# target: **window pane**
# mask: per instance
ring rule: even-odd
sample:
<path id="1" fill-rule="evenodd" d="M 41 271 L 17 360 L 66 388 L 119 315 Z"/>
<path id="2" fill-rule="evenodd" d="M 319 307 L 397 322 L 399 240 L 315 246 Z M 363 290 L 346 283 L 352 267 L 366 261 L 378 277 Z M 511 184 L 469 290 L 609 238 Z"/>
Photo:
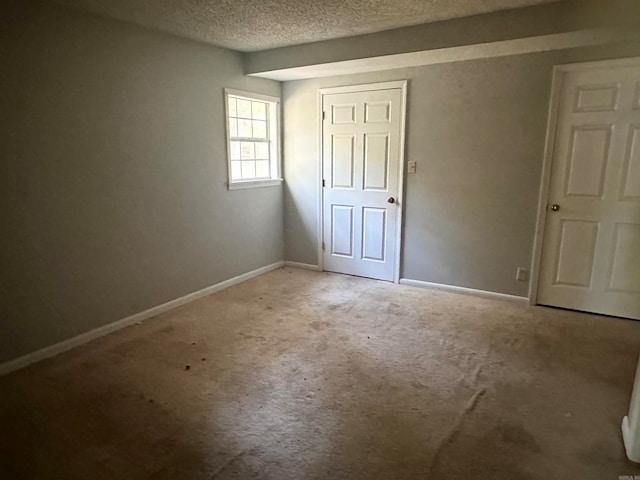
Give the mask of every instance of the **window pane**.
<path id="1" fill-rule="evenodd" d="M 242 161 L 241 164 L 242 164 L 241 168 L 242 178 L 245 179 L 251 179 L 256 177 L 255 172 L 255 161 Z"/>
<path id="2" fill-rule="evenodd" d="M 240 142 L 236 141 L 231 141 L 230 144 L 230 149 L 231 159 L 233 160 L 237 160 L 241 159 L 241 155 L 240 150 L 241 152 Z"/>
<path id="3" fill-rule="evenodd" d="M 234 95 L 227 92 L 227 121 L 229 157 L 228 161 L 230 189 L 234 183 L 242 182 L 265 181 L 278 174 L 279 167 L 275 160 L 278 158 L 277 143 L 272 142 L 278 134 L 278 126 L 275 116 L 277 103 L 253 97 L 251 93 Z"/>
<path id="4" fill-rule="evenodd" d="M 232 161 L 231 164 L 231 174 L 232 180 L 238 180 L 242 179 L 241 168 L 241 163 L 243 162 L 237 161 Z"/>
<path id="5" fill-rule="evenodd" d="M 267 142 L 258 142 L 256 143 L 255 144 L 255 151 L 256 159 L 269 159 L 269 143 Z"/>
<path id="6" fill-rule="evenodd" d="M 237 137 L 238 135 L 238 122 L 235 118 L 230 118 L 229 121 L 229 131 L 230 137 Z"/>
<path id="7" fill-rule="evenodd" d="M 265 138 L 267 137 L 266 130 L 266 121 L 257 120 L 253 120 L 253 137 L 256 138 Z"/>
<path id="8" fill-rule="evenodd" d="M 252 109 L 253 119 L 264 120 L 266 120 L 266 104 L 262 102 L 252 102 Z"/>
<path id="9" fill-rule="evenodd" d="M 237 98 L 237 116 L 240 117 L 250 119 L 252 118 L 251 107 L 251 101 Z"/>
<path id="10" fill-rule="evenodd" d="M 236 103 L 236 99 L 232 97 L 228 97 L 229 107 L 229 116 L 232 117 L 236 117 L 237 115 Z"/>
<path id="11" fill-rule="evenodd" d="M 270 176 L 270 169 L 269 162 L 268 160 L 266 161 L 257 161 L 256 164 L 256 177 L 261 178 L 269 178 Z"/>
<path id="12" fill-rule="evenodd" d="M 244 161 L 245 159 L 249 159 L 253 160 L 255 158 L 254 151 L 254 144 L 251 142 L 241 142 L 241 157 Z"/>
<path id="13" fill-rule="evenodd" d="M 251 120 L 245 120 L 242 119 L 238 120 L 238 133 L 240 137 L 250 138 L 253 136 L 252 133 L 252 129 Z"/>

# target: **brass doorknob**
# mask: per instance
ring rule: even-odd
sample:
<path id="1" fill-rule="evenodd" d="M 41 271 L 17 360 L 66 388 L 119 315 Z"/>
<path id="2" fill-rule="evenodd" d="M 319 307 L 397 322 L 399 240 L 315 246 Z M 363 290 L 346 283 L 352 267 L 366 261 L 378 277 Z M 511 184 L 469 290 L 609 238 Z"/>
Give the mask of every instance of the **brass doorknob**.
<path id="1" fill-rule="evenodd" d="M 391 204 L 395 203 L 395 198 L 393 197 L 389 197 L 387 201 L 387 202 Z"/>
<path id="2" fill-rule="evenodd" d="M 560 205 L 556 204 L 552 204 L 550 207 L 551 210 L 554 211 L 554 212 L 559 210 L 560 209 Z"/>

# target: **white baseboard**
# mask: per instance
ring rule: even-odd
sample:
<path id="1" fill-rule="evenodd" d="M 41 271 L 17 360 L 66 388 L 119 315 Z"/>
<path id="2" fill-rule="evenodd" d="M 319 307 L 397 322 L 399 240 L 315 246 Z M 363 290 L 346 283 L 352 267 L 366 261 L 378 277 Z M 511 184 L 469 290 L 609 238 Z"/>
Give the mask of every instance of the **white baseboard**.
<path id="1" fill-rule="evenodd" d="M 297 268 L 315 271 L 322 271 L 321 267 L 318 265 L 309 264 L 297 262 L 290 261 L 286 261 L 285 260 L 284 265 L 288 267 Z"/>
<path id="2" fill-rule="evenodd" d="M 248 280 L 284 266 L 285 262 L 281 261 L 257 269 L 170 301 L 87 332 L 4 363 L 0 364 L 0 376 L 16 371 L 36 362 L 49 358 L 120 329 L 127 327 L 181 306 Z"/>
<path id="3" fill-rule="evenodd" d="M 503 300 L 521 303 L 529 303 L 528 299 L 524 297 L 500 293 L 455 286 L 428 282 L 416 280 L 401 278 L 399 282 L 400 284 L 424 288 L 428 288 L 457 293 L 476 296 L 498 300 Z"/>

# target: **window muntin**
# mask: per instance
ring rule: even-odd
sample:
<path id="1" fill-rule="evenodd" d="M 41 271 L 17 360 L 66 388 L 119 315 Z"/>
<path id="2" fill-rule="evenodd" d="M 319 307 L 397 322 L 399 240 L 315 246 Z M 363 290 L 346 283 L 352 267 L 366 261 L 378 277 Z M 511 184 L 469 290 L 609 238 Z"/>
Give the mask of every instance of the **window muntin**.
<path id="1" fill-rule="evenodd" d="M 226 89 L 225 94 L 227 125 L 227 136 L 229 164 L 229 187 L 262 186 L 260 185 L 279 183 L 278 114 L 279 101 L 277 98 Z"/>

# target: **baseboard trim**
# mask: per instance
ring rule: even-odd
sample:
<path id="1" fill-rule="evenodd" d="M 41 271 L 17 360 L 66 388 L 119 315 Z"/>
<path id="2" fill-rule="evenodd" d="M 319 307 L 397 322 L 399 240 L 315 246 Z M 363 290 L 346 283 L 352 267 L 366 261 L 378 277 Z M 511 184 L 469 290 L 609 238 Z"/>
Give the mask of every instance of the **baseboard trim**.
<path id="1" fill-rule="evenodd" d="M 528 304 L 528 299 L 524 297 L 488 291 L 455 286 L 416 280 L 401 278 L 399 282 L 401 284 L 423 288 L 427 288 L 475 296 L 497 300 L 509 301 Z"/>
<path id="2" fill-rule="evenodd" d="M 322 268 L 318 265 L 289 261 L 284 261 L 284 265 L 288 267 L 303 269 L 315 271 L 322 271 Z"/>
<path id="3" fill-rule="evenodd" d="M 199 299 L 279 268 L 285 265 L 285 261 L 279 261 L 213 285 L 135 314 L 89 331 L 74 337 L 0 364 L 0 376 L 13 372 L 40 361 L 54 356 L 123 328 L 136 324 Z"/>

